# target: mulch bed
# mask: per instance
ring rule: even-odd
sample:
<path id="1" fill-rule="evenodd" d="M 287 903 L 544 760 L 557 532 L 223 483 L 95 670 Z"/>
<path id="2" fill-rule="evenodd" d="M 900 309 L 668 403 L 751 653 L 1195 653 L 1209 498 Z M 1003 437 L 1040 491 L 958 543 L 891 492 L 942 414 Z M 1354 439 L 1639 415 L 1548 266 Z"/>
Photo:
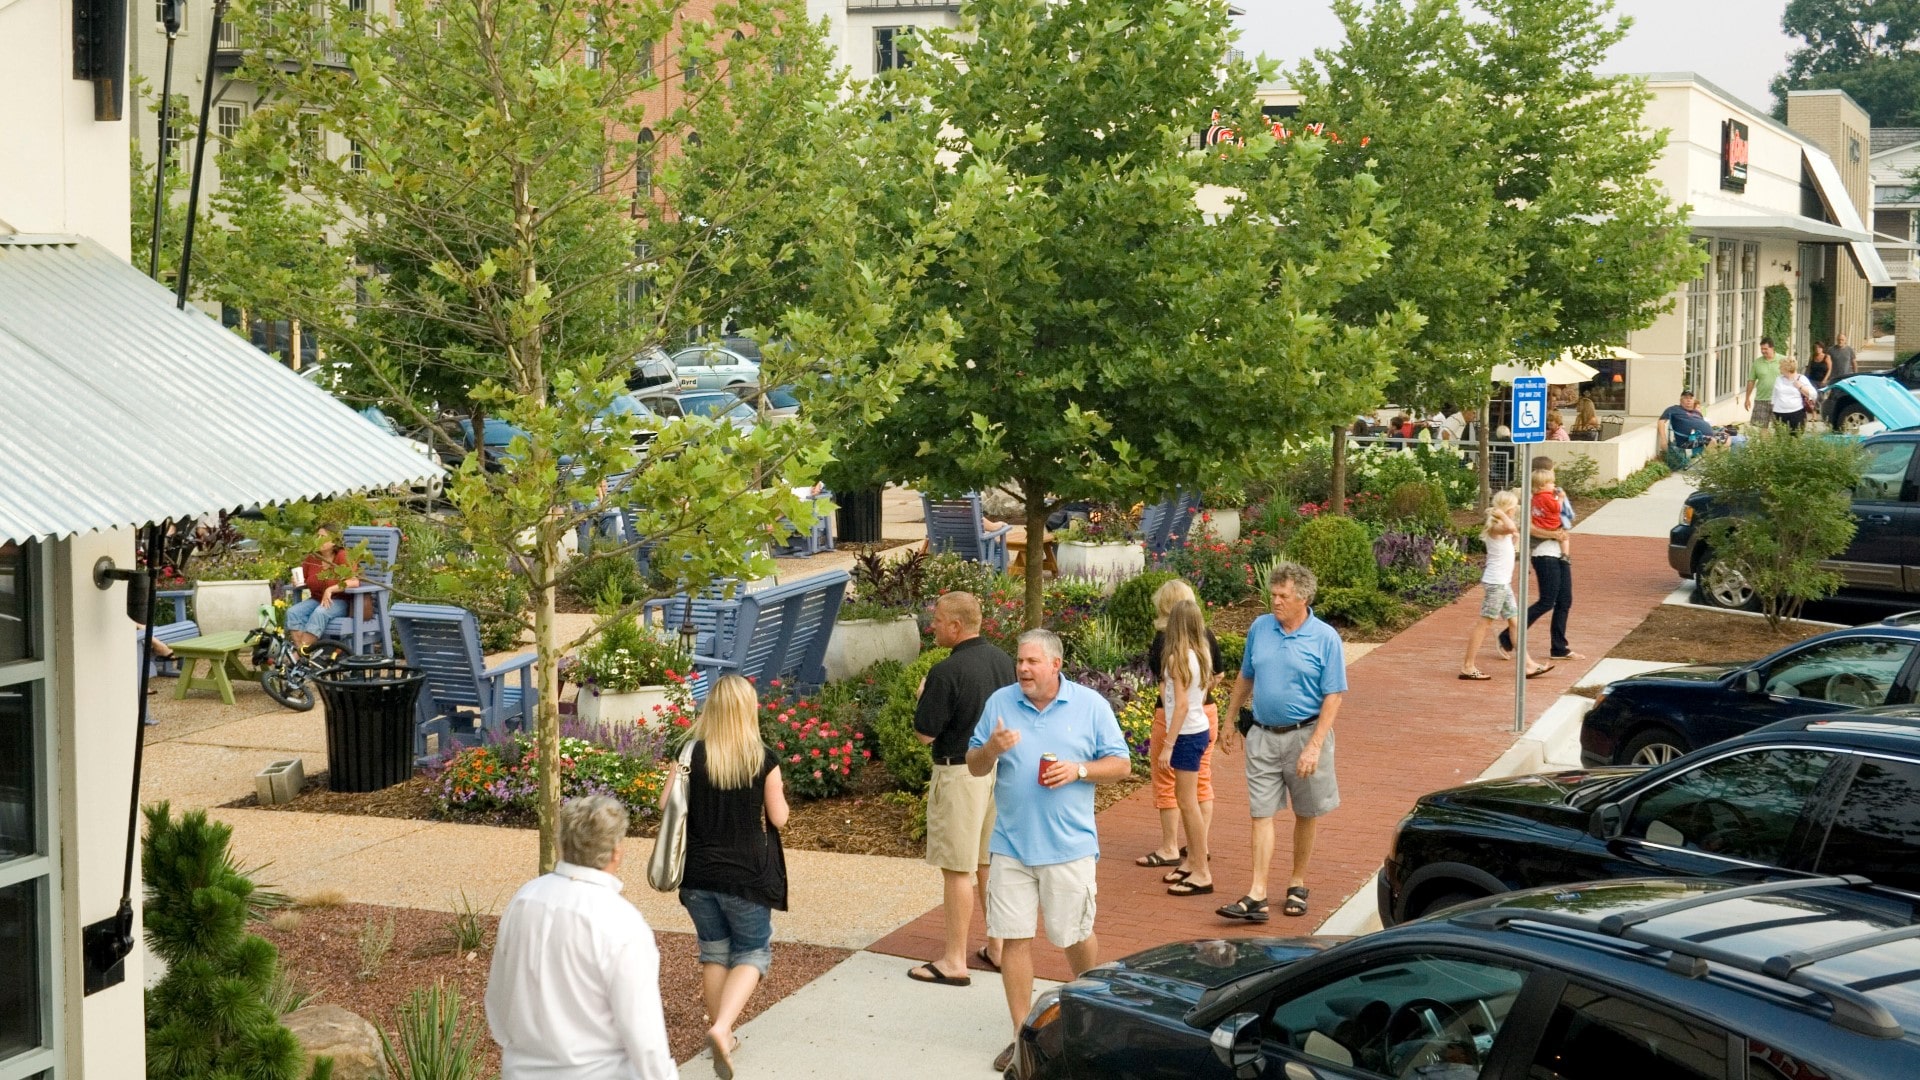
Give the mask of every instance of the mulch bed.
<path id="1" fill-rule="evenodd" d="M 1780 632 L 1771 629 L 1765 619 L 1695 607 L 1665 604 L 1655 607 L 1648 617 L 1609 653 L 1611 657 L 1672 663 L 1703 663 L 1747 661 L 1758 659 L 1791 643 L 1829 631 L 1831 627 L 1795 622 L 1783 624 Z"/>
<path id="2" fill-rule="evenodd" d="M 477 1075 L 495 1075 L 499 1067 L 499 1052 L 485 1028 L 484 999 L 498 917 L 480 915 L 487 944 L 471 952 L 452 952 L 452 913 L 420 909 L 347 904 L 283 911 L 255 929 L 279 948 L 281 968 L 297 988 L 312 996 L 311 1004 L 335 1004 L 366 1018 L 393 1036 L 399 1007 L 413 990 L 431 987 L 439 979 L 460 993 L 464 1015 L 477 1027 L 483 1064 Z M 701 1000 L 696 938 L 689 934 L 656 932 L 661 957 L 660 984 L 671 1051 L 676 1061 L 684 1062 L 701 1052 L 708 1023 Z M 850 955 L 849 950 L 781 941 L 774 946 L 775 962 L 743 1013 L 741 1024 L 818 977 Z M 392 920 L 393 940 L 372 977 L 362 978 L 361 939 L 366 927 L 382 928 Z"/>
<path id="3" fill-rule="evenodd" d="M 868 765 L 852 793 L 828 799 L 792 801 L 789 821 L 781 839 L 788 850 L 807 850 L 918 859 L 924 855 L 924 840 L 913 835 L 918 808 L 913 799 L 896 795 L 894 781 L 882 762 Z M 538 827 L 534 814 L 522 812 L 492 812 L 446 815 L 438 809 L 431 781 L 419 775 L 398 786 L 372 793 L 342 793 L 328 790 L 326 771 L 309 776 L 300 794 L 287 803 L 262 807 L 254 794 L 226 803 L 225 807 L 398 818 L 412 820 L 454 820 L 464 823 L 523 828 Z M 1144 781 L 1137 777 L 1096 789 L 1096 810 L 1103 810 L 1132 792 Z M 657 833 L 657 818 L 635 816 L 630 829 L 630 836 L 651 837 Z"/>
<path id="4" fill-rule="evenodd" d="M 1395 616 L 1386 622 L 1372 626 L 1359 628 L 1335 624 L 1343 640 L 1352 643 L 1385 643 L 1429 613 L 1427 609 L 1403 605 Z M 1206 614 L 1209 627 L 1217 633 L 1231 633 L 1245 635 L 1255 619 L 1271 610 L 1265 602 L 1249 601 L 1234 605 L 1213 609 Z"/>

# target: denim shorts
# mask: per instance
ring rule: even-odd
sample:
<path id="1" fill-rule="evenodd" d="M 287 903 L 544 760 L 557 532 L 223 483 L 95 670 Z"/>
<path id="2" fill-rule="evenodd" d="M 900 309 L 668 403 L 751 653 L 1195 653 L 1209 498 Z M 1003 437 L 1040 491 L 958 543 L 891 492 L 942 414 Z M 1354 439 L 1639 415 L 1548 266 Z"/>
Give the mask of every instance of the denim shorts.
<path id="1" fill-rule="evenodd" d="M 764 976 L 771 962 L 771 909 L 765 905 L 729 894 L 700 889 L 681 888 L 679 897 L 695 925 L 700 963 L 723 965 L 727 967 L 752 966 Z"/>
<path id="2" fill-rule="evenodd" d="M 288 631 L 304 631 L 316 637 L 324 636 L 331 619 L 345 617 L 348 613 L 347 600 L 337 599 L 324 606 L 314 597 L 296 603 L 285 612 L 284 625 Z"/>
<path id="3" fill-rule="evenodd" d="M 1198 772 L 1201 761 L 1210 742 L 1210 735 L 1205 730 L 1190 734 L 1177 735 L 1172 751 L 1170 766 L 1174 771 Z"/>

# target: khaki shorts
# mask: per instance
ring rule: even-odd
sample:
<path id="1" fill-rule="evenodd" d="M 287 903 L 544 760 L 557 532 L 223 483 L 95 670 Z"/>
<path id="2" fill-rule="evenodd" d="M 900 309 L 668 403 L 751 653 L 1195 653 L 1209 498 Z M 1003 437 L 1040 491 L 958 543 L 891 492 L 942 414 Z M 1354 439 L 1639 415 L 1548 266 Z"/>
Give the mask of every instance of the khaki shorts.
<path id="1" fill-rule="evenodd" d="M 989 862 L 988 847 L 994 823 L 994 774 L 974 778 L 966 765 L 936 765 L 932 769 L 927 801 L 926 862 L 943 870 L 970 873 Z"/>
<path id="2" fill-rule="evenodd" d="M 1256 724 L 1245 738 L 1245 764 L 1251 818 L 1268 818 L 1291 805 L 1297 818 L 1316 818 L 1338 807 L 1339 797 L 1335 771 L 1335 733 L 1329 732 L 1321 748 L 1316 770 L 1312 776 L 1303 778 L 1296 773 L 1300 753 L 1314 733 L 1313 725 L 1276 733 Z"/>
<path id="3" fill-rule="evenodd" d="M 1096 909 L 1096 857 L 1090 856 L 1067 863 L 1030 867 L 1007 855 L 992 854 L 987 892 L 986 924 L 988 937 L 1018 940 L 1031 938 L 1043 913 L 1047 939 L 1063 949 L 1079 943 L 1092 936 Z"/>

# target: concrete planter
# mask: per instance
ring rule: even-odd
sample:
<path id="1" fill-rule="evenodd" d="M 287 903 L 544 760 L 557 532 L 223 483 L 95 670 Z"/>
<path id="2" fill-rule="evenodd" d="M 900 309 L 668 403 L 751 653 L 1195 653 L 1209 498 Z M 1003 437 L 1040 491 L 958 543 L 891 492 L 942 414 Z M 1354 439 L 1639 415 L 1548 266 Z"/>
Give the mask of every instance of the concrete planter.
<path id="1" fill-rule="evenodd" d="M 1057 558 L 1059 574 L 1063 577 L 1073 577 L 1100 582 L 1109 593 L 1121 582 L 1138 575 L 1145 570 L 1145 550 L 1139 542 L 1095 543 L 1069 540 L 1060 543 Z"/>
<path id="2" fill-rule="evenodd" d="M 1238 507 L 1205 511 L 1207 518 L 1203 524 L 1197 517 L 1194 532 L 1205 532 L 1221 543 L 1230 544 L 1234 543 L 1239 539 L 1241 531 L 1241 511 Z"/>
<path id="3" fill-rule="evenodd" d="M 630 692 L 602 693 L 591 687 L 581 687 L 576 703 L 577 716 L 583 722 L 614 726 L 627 725 L 645 727 L 657 723 L 671 701 L 668 686 L 644 686 Z"/>
<path id="4" fill-rule="evenodd" d="M 216 580 L 198 582 L 195 587 L 194 604 L 194 620 L 204 635 L 227 631 L 246 631 L 259 626 L 259 609 L 272 603 L 271 583 L 265 580 Z"/>
<path id="5" fill-rule="evenodd" d="M 863 619 L 836 622 L 823 659 L 828 681 L 839 681 L 861 673 L 881 661 L 891 659 L 908 665 L 919 655 L 921 638 L 916 616 L 908 614 L 888 619 Z"/>

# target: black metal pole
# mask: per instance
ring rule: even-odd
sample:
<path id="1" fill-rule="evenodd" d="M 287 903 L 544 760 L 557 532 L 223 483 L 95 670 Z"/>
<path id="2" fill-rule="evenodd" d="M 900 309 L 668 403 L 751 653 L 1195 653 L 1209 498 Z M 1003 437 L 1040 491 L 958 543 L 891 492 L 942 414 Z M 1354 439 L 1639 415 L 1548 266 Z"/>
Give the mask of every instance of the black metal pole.
<path id="1" fill-rule="evenodd" d="M 189 288 L 193 242 L 198 213 L 198 204 L 215 78 L 215 67 L 219 44 L 219 32 L 228 0 L 215 0 L 209 33 L 209 44 L 191 179 L 181 259 L 176 276 L 176 308 L 184 309 Z"/>
<path id="2" fill-rule="evenodd" d="M 163 9 L 167 34 L 165 51 L 162 98 L 158 124 L 158 140 L 155 171 L 150 244 L 149 277 L 159 279 L 159 258 L 164 208 L 165 176 L 170 139 L 171 89 L 175 45 L 180 27 L 179 15 L 180 5 L 179 0 L 169 0 Z"/>

